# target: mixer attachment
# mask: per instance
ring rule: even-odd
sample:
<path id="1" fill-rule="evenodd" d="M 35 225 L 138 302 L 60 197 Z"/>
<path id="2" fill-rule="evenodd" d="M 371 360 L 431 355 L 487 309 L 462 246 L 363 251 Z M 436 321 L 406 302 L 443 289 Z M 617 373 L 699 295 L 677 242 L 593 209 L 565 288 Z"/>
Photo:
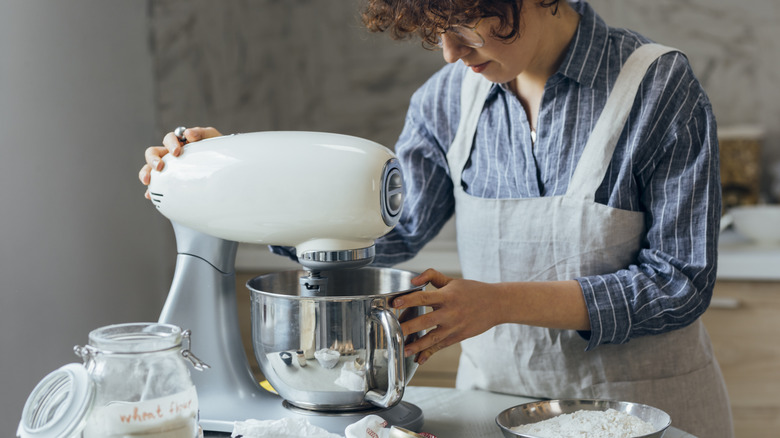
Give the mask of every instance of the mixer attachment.
<path id="1" fill-rule="evenodd" d="M 300 290 L 300 296 L 318 296 L 327 294 L 327 287 L 328 281 L 327 277 L 322 277 L 320 271 L 306 269 L 306 275 L 299 276 Z"/>

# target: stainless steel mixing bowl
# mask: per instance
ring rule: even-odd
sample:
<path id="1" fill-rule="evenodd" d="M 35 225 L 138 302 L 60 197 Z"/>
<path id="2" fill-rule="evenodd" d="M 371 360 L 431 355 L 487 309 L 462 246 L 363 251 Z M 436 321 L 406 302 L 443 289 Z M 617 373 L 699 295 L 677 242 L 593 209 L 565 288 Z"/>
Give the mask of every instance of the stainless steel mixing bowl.
<path id="1" fill-rule="evenodd" d="M 254 351 L 262 372 L 280 396 L 296 407 L 313 410 L 346 411 L 378 407 L 391 407 L 398 403 L 417 366 L 412 357 L 404 358 L 403 346 L 424 333 L 409 334 L 404 338 L 398 321 L 412 318 L 427 311 L 424 307 L 406 309 L 402 313 L 390 308 L 392 298 L 424 288 L 412 286 L 411 281 L 417 274 L 397 269 L 367 267 L 320 272 L 321 277 L 326 279 L 326 293 L 311 293 L 301 285 L 300 278 L 308 275 L 307 271 L 286 271 L 255 277 L 247 283 L 252 299 L 251 314 Z"/>
<path id="2" fill-rule="evenodd" d="M 569 414 L 581 410 L 591 410 L 604 411 L 608 409 L 612 409 L 633 415 L 651 424 L 656 429 L 653 433 L 634 438 L 661 438 L 671 423 L 671 418 L 666 412 L 648 405 L 620 401 L 563 399 L 565 400 L 550 400 L 527 403 L 512 407 L 503 411 L 496 417 L 496 421 L 504 436 L 508 438 L 522 437 L 527 438 L 537 438 L 534 436 L 512 431 L 511 428 L 526 424 L 534 423 L 552 418 L 562 414 Z"/>

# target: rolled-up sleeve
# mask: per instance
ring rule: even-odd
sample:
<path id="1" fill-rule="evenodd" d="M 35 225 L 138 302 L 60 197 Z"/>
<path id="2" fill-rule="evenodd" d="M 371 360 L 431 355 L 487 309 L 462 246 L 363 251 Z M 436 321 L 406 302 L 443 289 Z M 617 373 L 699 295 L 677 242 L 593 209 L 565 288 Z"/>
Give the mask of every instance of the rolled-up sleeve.
<path id="1" fill-rule="evenodd" d="M 656 118 L 661 122 L 649 128 L 643 146 L 648 151 L 638 165 L 636 173 L 641 191 L 640 202 L 646 218 L 647 234 L 635 264 L 612 274 L 578 278 L 588 309 L 591 325 L 591 331 L 580 333 L 589 341 L 587 350 L 602 344 L 616 344 L 628 342 L 631 338 L 662 333 L 689 325 L 702 315 L 709 305 L 716 276 L 719 227 L 721 208 L 718 149 L 715 122 L 710 105 L 704 93 L 694 96 L 692 105 L 683 106 L 683 113 L 677 105 L 666 105 L 669 116 Z M 680 100 L 679 93 L 697 93 L 699 83 L 693 83 L 690 89 L 678 87 L 666 92 L 678 95 L 659 99 L 659 103 Z"/>

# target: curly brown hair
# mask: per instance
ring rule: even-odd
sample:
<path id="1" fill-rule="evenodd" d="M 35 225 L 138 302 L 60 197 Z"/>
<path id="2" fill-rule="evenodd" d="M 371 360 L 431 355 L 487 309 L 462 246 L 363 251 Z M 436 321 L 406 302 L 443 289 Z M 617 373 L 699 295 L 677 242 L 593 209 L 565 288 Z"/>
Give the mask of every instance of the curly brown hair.
<path id="1" fill-rule="evenodd" d="M 389 32 L 393 39 L 406 39 L 414 35 L 420 36 L 426 48 L 436 47 L 441 31 L 453 25 L 471 22 L 480 18 L 494 16 L 500 18 L 500 26 L 492 31 L 492 36 L 509 42 L 521 34 L 520 14 L 524 0 L 367 0 L 362 13 L 363 22 L 371 32 Z M 552 8 L 553 16 L 557 13 L 559 0 L 532 0 L 539 2 L 540 6 Z"/>

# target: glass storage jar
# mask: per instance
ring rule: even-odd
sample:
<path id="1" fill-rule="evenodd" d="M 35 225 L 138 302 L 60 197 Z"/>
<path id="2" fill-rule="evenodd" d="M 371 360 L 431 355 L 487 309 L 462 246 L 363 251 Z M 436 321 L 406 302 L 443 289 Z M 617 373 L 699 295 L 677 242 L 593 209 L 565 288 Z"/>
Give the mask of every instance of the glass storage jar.
<path id="1" fill-rule="evenodd" d="M 46 437 L 121 438 L 141 437 L 150 438 L 197 438 L 203 436 L 198 423 L 198 403 L 196 391 L 187 365 L 188 361 L 198 370 L 208 367 L 189 351 L 189 333 L 174 325 L 154 323 L 127 323 L 107 326 L 91 331 L 88 345 L 74 347 L 74 352 L 83 359 L 84 364 L 70 364 L 52 373 L 39 383 L 25 406 L 18 433 L 22 437 Z"/>
<path id="2" fill-rule="evenodd" d="M 183 332 L 178 326 L 155 323 L 131 323 L 108 326 L 94 330 L 89 335 L 89 344 L 83 347 L 75 347 L 74 351 L 83 358 L 85 366 L 95 386 L 95 397 L 92 410 L 83 433 L 84 438 L 145 436 L 158 438 L 194 438 L 198 435 L 197 414 L 197 394 L 184 358 L 190 358 L 195 366 L 203 366 L 183 346 L 183 339 L 189 340 L 189 332 Z"/>

